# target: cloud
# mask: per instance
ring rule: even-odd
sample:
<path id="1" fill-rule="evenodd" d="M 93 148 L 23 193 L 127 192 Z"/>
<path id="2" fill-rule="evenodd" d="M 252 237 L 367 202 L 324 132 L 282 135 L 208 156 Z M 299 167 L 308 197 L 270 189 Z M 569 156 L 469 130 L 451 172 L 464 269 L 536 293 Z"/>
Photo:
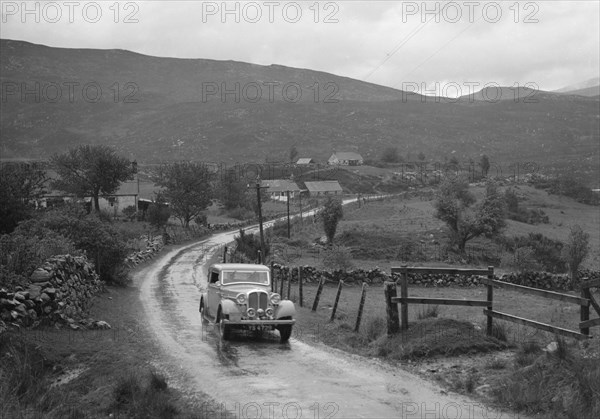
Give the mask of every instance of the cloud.
<path id="1" fill-rule="evenodd" d="M 94 24 L 81 13 L 89 2 L 82 0 L 72 22 L 68 21 L 64 2 L 53 2 L 63 6 L 63 19 L 57 23 L 47 22 L 41 2 L 25 2 L 29 11 L 40 7 L 40 22 L 36 23 L 33 15 L 3 13 L 2 38 L 18 39 L 54 46 L 80 48 L 120 48 L 157 56 L 245 61 L 265 65 L 274 63 L 329 72 L 362 80 L 369 74 L 368 81 L 389 86 L 399 86 L 403 81 L 426 82 L 441 80 L 496 82 L 500 84 L 535 82 L 543 89 L 550 90 L 596 76 L 600 65 L 599 3 L 586 1 L 478 2 L 470 20 L 467 2 L 454 2 L 454 7 L 443 2 L 422 2 L 392 1 L 280 2 L 272 9 L 264 2 L 228 2 L 224 11 L 220 2 L 164 1 L 120 2 L 117 16 L 113 2 L 102 2 L 102 18 Z M 14 5 L 20 8 L 22 3 L 2 1 L 3 12 L 9 12 Z M 501 17 L 494 23 L 496 8 L 495 3 L 501 6 Z M 437 8 L 441 11 L 439 17 L 423 12 Z M 460 10 L 461 18 L 453 23 L 453 10 Z M 124 23 L 127 17 L 138 23 Z M 538 23 L 525 23 L 529 19 Z"/>

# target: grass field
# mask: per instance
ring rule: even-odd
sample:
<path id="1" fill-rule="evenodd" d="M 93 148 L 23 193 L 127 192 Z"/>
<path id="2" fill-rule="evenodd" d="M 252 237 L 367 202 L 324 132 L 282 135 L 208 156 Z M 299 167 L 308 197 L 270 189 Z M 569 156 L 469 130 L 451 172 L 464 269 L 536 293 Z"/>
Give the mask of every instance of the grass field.
<path id="1" fill-rule="evenodd" d="M 510 268 L 498 265 L 503 252 L 492 240 L 481 237 L 467 242 L 467 255 L 446 254 L 443 250 L 449 238 L 445 225 L 434 216 L 433 200 L 417 198 L 405 199 L 398 197 L 380 201 L 368 202 L 360 206 L 353 204 L 344 207 L 344 217 L 339 223 L 336 235 L 336 243 L 353 248 L 353 266 L 378 267 L 388 270 L 391 265 L 405 263 L 417 266 L 439 266 L 450 260 L 455 266 L 463 260 L 471 266 L 486 266 L 492 263 L 500 273 Z M 533 225 L 509 220 L 503 234 L 507 236 L 525 236 L 531 233 L 541 233 L 549 238 L 565 242 L 568 238 L 571 226 L 578 224 L 590 235 L 590 248 L 588 257 L 583 264 L 583 268 L 600 269 L 600 207 L 581 204 L 569 198 L 552 195 L 529 186 L 517 186 L 517 193 L 523 198 L 519 204 L 521 208 L 542 209 L 549 217 L 550 223 Z M 322 225 L 309 218 L 301 225 L 294 225 L 291 238 L 295 243 L 289 253 L 294 264 L 322 265 L 320 257 L 311 244 L 324 235 Z M 418 257 L 403 258 L 402 248 L 410 243 L 423 251 L 417 253 Z M 481 195 L 482 188 L 474 188 L 475 195 Z"/>

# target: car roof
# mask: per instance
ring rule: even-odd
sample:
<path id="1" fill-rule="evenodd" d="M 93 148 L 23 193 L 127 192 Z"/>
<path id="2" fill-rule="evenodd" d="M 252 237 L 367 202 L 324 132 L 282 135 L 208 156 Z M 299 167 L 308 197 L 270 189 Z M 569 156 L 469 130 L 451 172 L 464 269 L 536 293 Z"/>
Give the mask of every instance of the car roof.
<path id="1" fill-rule="evenodd" d="M 218 263 L 212 265 L 211 268 L 221 271 L 224 270 L 237 270 L 256 271 L 260 271 L 269 272 L 270 270 L 268 266 L 258 264 L 254 264 L 232 263 Z"/>

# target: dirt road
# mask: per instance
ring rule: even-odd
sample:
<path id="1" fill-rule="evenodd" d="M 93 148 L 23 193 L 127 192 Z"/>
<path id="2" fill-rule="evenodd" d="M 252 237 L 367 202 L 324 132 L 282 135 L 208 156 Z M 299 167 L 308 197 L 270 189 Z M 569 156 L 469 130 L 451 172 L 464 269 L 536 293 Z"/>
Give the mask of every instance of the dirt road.
<path id="1" fill-rule="evenodd" d="M 242 334 L 227 342 L 221 341 L 217 332 L 212 326 L 203 326 L 198 311 L 200 290 L 206 286 L 206 270 L 209 259 L 221 250 L 221 246 L 233 240 L 234 233 L 221 233 L 201 242 L 179 248 L 163 255 L 137 274 L 141 285 L 142 315 L 164 352 L 162 368 L 176 379 L 171 382 L 192 399 L 197 391 L 208 393 L 223 410 L 223 418 L 227 411 L 241 418 L 509 418 L 507 414 L 488 409 L 474 401 L 458 395 L 446 394 L 439 388 L 401 369 L 385 365 L 377 361 L 356 357 L 334 349 L 303 343 L 294 334 L 287 344 L 279 343 L 277 332 L 268 333 L 259 339 Z"/>

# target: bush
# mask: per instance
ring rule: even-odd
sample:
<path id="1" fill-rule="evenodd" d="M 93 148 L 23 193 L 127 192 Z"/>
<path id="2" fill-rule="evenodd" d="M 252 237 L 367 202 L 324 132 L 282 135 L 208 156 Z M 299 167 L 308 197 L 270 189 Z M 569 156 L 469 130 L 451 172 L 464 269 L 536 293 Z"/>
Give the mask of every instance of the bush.
<path id="1" fill-rule="evenodd" d="M 134 205 L 130 205 L 122 210 L 123 215 L 128 219 L 133 221 L 134 220 L 136 219 L 137 213 L 136 207 Z"/>
<path id="2" fill-rule="evenodd" d="M 165 227 L 171 215 L 171 211 L 169 207 L 161 203 L 153 203 L 149 205 L 147 213 L 147 219 L 151 226 L 152 226 L 159 230 Z"/>
<path id="3" fill-rule="evenodd" d="M 242 221 L 254 218 L 255 214 L 252 210 L 242 207 L 238 207 L 233 209 L 226 212 L 226 215 L 231 218 Z"/>
<path id="4" fill-rule="evenodd" d="M 246 235 L 243 229 L 240 229 L 239 234 L 235 239 L 236 251 L 242 253 L 246 257 L 251 260 L 256 260 L 258 257 L 258 252 L 261 248 L 260 237 L 257 235 Z M 263 261 L 266 261 L 266 256 L 270 254 L 270 247 L 269 243 L 265 241 L 265 253 L 263 256 Z"/>
<path id="5" fill-rule="evenodd" d="M 330 269 L 337 270 L 347 271 L 353 267 L 352 260 L 352 255 L 350 250 L 348 247 L 340 246 L 331 246 L 323 251 L 323 263 L 325 267 Z"/>
<path id="6" fill-rule="evenodd" d="M 530 257 L 540 266 L 536 267 L 548 272 L 561 273 L 567 272 L 567 265 L 561 256 L 564 243 L 558 240 L 554 240 L 547 237 L 540 233 L 529 233 L 529 236 L 524 236 L 502 237 L 497 239 L 498 243 L 503 246 L 505 250 L 514 253 L 520 248 L 530 248 L 534 250 Z M 504 261 L 509 264 L 509 258 Z"/>
<path id="7" fill-rule="evenodd" d="M 78 255 L 82 253 L 77 250 L 73 241 L 59 233 L 50 229 L 42 228 L 33 235 L 23 234 L 19 228 L 9 235 L 4 235 L 0 236 L 0 266 L 2 266 L 2 283 L 9 283 L 6 278 L 12 275 L 23 277 L 27 277 L 48 258 L 54 255 L 67 254 Z"/>
<path id="8" fill-rule="evenodd" d="M 122 283 L 126 274 L 124 267 L 124 260 L 128 253 L 127 246 L 120 233 L 112 224 L 103 222 L 94 214 L 88 215 L 80 211 L 51 210 L 39 214 L 37 218 L 25 221 L 16 228 L 15 233 L 34 240 L 46 236 L 49 230 L 54 232 L 53 237 L 62 236 L 74 244 L 74 247 L 85 252 L 90 260 L 94 262 L 96 270 L 103 281 Z M 61 249 L 62 254 L 69 253 Z"/>

